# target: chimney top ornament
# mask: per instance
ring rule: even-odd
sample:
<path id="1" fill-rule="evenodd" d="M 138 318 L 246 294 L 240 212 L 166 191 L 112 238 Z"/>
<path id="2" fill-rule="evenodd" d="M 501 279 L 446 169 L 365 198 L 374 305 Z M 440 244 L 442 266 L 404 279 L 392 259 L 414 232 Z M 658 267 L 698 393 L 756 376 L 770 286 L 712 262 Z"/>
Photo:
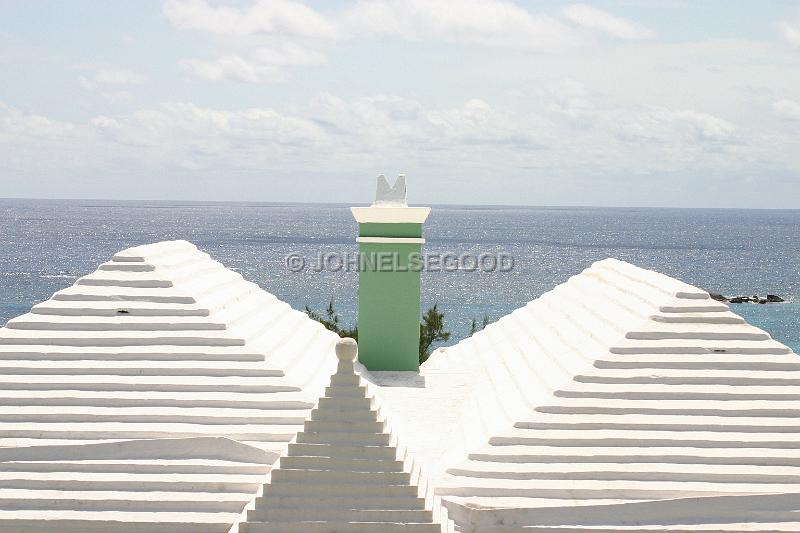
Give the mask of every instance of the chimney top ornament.
<path id="1" fill-rule="evenodd" d="M 393 186 L 390 186 L 385 176 L 382 173 L 377 179 L 376 198 L 372 205 L 374 207 L 407 207 L 407 196 L 405 175 L 400 174 Z"/>

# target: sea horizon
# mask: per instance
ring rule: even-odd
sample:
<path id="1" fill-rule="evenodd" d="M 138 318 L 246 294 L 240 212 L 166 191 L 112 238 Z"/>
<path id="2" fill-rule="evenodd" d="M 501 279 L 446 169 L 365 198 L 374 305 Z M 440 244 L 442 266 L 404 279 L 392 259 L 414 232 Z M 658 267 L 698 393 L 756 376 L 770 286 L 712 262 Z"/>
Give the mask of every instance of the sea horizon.
<path id="1" fill-rule="evenodd" d="M 193 200 L 171 199 L 123 199 L 105 198 L 19 197 L 0 197 L 0 201 L 95 202 L 103 202 L 140 204 L 149 203 L 166 204 L 165 207 L 188 205 L 233 205 L 261 207 L 278 206 L 282 207 L 293 206 L 352 207 L 371 205 L 368 199 L 362 202 L 318 202 L 288 201 L 246 200 Z M 506 208 L 563 209 L 632 209 L 675 210 L 714 210 L 773 211 L 800 211 L 800 207 L 796 208 L 776 207 L 726 206 L 669 206 L 645 205 L 557 204 L 497 204 L 410 202 L 411 205 L 422 205 L 434 208 L 438 207 L 447 208 L 483 208 L 502 209 Z M 85 206 L 89 207 L 103 207 L 101 206 Z"/>
<path id="2" fill-rule="evenodd" d="M 432 213 L 424 228 L 426 253 L 510 253 L 516 261 L 512 273 L 423 272 L 422 281 L 422 309 L 438 303 L 453 334 L 450 344 L 468 336 L 471 319 L 493 321 L 536 298 L 602 258 L 615 257 L 676 277 L 703 289 L 729 296 L 774 293 L 788 300 L 786 304 L 731 304 L 732 310 L 796 350 L 800 349 L 800 286 L 797 266 L 800 262 L 800 238 L 794 228 L 800 226 L 800 210 L 774 209 L 671 208 L 579 206 L 480 206 L 432 204 Z M 348 207 L 354 204 L 324 203 L 65 199 L 0 199 L 0 223 L 5 230 L 0 236 L 6 252 L 0 260 L 0 324 L 29 310 L 32 305 L 69 285 L 124 248 L 163 240 L 186 239 L 297 309 L 323 309 L 332 298 L 345 324 L 355 324 L 357 277 L 355 272 L 291 272 L 284 262 L 289 254 L 300 254 L 312 267 L 326 252 L 343 255 L 355 252 L 357 227 Z"/>

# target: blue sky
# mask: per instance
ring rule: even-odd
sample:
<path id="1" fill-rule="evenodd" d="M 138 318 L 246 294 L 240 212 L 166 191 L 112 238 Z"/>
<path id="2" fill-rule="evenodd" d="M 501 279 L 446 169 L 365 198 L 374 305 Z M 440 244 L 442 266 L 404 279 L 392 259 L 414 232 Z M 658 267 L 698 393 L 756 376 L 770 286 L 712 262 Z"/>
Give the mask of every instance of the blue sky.
<path id="1" fill-rule="evenodd" d="M 511 2 L 503 0 L 357 0 L 298 3 L 290 0 L 223 2 L 195 0 L 88 2 L 0 1 L 0 197 L 363 202 L 370 199 L 375 174 L 408 174 L 410 201 L 420 203 L 800 208 L 800 5 L 796 2 L 704 1 Z"/>

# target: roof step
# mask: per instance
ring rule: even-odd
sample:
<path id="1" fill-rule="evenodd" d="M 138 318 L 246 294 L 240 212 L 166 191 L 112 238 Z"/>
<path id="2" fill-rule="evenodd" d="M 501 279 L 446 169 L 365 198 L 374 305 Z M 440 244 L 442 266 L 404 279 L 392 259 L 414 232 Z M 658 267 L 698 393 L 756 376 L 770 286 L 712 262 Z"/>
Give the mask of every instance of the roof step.
<path id="1" fill-rule="evenodd" d="M 403 523 L 380 522 L 312 521 L 298 521 L 296 522 L 247 522 L 240 524 L 239 529 L 240 533 L 325 533 L 338 532 L 359 533 L 442 533 L 448 530 L 443 525 L 430 523 L 413 523 L 409 522 Z"/>
<path id="2" fill-rule="evenodd" d="M 206 407 L 211 408 L 272 409 L 284 410 L 289 409 L 310 409 L 314 407 L 314 401 L 304 394 L 295 392 L 268 393 L 210 392 L 199 394 L 194 391 L 82 391 L 65 390 L 61 391 L 37 390 L 33 395 L 29 391 L 11 390 L 0 393 L 0 405 L 11 406 L 87 406 L 110 407 L 180 407 L 193 408 Z"/>
<path id="3" fill-rule="evenodd" d="M 571 498 L 581 500 L 604 499 L 666 499 L 711 496 L 726 492 L 740 494 L 764 494 L 766 486 L 762 483 L 713 483 L 705 482 L 606 480 L 534 479 L 524 480 L 481 478 L 468 478 L 456 476 L 444 476 L 437 484 L 437 494 L 444 496 L 493 496 L 504 497 Z M 800 484 L 772 484 L 767 487 L 769 493 L 797 493 L 800 489 Z"/>
<path id="4" fill-rule="evenodd" d="M 573 465 L 564 463 L 553 464 L 543 463 L 524 464 L 504 463 L 491 463 L 476 461 L 449 468 L 446 472 L 452 476 L 494 479 L 525 480 L 624 480 L 648 482 L 661 481 L 674 481 L 679 482 L 793 484 L 800 483 L 800 468 L 796 467 L 776 466 L 772 467 L 751 465 L 712 465 L 657 463 L 586 463 Z"/>
<path id="5" fill-rule="evenodd" d="M 649 318 L 655 322 L 666 323 L 706 324 L 746 324 L 745 320 L 739 316 L 729 312 L 723 313 L 724 312 L 706 313 L 688 312 L 686 313 L 665 313 L 653 315 Z"/>
<path id="6" fill-rule="evenodd" d="M 768 386 L 748 385 L 739 386 L 735 385 L 635 383 L 624 384 L 608 383 L 583 383 L 573 382 L 568 389 L 555 391 L 555 396 L 559 398 L 581 398 L 651 400 L 661 399 L 666 400 L 765 400 L 800 400 L 800 391 L 797 387 L 790 384 L 784 386 L 773 384 Z"/>
<path id="7" fill-rule="evenodd" d="M 67 331 L 79 332 L 102 331 L 200 331 L 223 330 L 227 329 L 226 323 L 214 321 L 209 319 L 178 316 L 155 319 L 151 317 L 133 316 L 127 313 L 123 314 L 118 313 L 113 316 L 100 316 L 84 317 L 74 316 L 44 315 L 29 313 L 8 321 L 6 328 L 22 330 Z"/>
<path id="8" fill-rule="evenodd" d="M 203 492 L 172 492 L 160 491 L 152 492 L 130 491 L 102 491 L 38 490 L 14 489 L 5 491 L 0 498 L 0 508 L 4 511 L 60 511 L 143 512 L 159 512 L 180 513 L 193 512 L 216 513 L 240 513 L 250 497 L 249 493 Z"/>
<path id="9" fill-rule="evenodd" d="M 738 465 L 743 464 L 800 467 L 800 457 L 793 449 L 738 448 L 740 449 L 727 448 L 653 447 L 624 448 L 599 446 L 592 448 L 592 455 L 587 455 L 581 448 L 549 446 L 509 445 L 511 446 L 487 446 L 480 450 L 470 453 L 468 457 L 473 461 L 484 461 L 492 463 L 562 463 L 570 464 L 587 463 L 620 463 L 643 464 L 654 463 L 714 465 Z"/>
<path id="10" fill-rule="evenodd" d="M 788 354 L 792 351 L 784 345 L 769 338 L 763 333 L 758 333 L 757 338 L 739 339 L 703 339 L 699 338 L 649 339 L 636 339 L 628 338 L 621 344 L 611 347 L 610 352 L 614 354 L 636 354 L 647 355 L 728 353 L 735 354 Z"/>
<path id="11" fill-rule="evenodd" d="M 258 463 L 243 463 L 235 461 L 196 459 L 177 460 L 173 459 L 142 459 L 128 460 L 117 459 L 113 460 L 93 460 L 21 461 L 3 461 L 3 470 L 9 472 L 29 472 L 42 473 L 51 472 L 112 473 L 175 474 L 229 474 L 266 475 L 270 469 L 269 465 Z M 63 495 L 60 491 L 57 495 Z"/>
<path id="12" fill-rule="evenodd" d="M 659 524 L 646 526 L 614 525 L 600 526 L 578 525 L 517 526 L 481 526 L 480 533 L 653 533 L 657 532 L 672 533 L 740 533 L 744 531 L 751 533 L 794 533 L 800 530 L 800 521 L 772 522 L 766 516 L 763 522 L 758 521 L 726 524 L 712 524 L 708 523 L 696 524 Z"/>
<path id="13" fill-rule="evenodd" d="M 65 406 L 52 405 L 40 406 L 10 406 L 0 405 L 0 422 L 65 423 L 134 423 L 138 424 L 169 423 L 208 424 L 231 425 L 236 424 L 293 425 L 291 431 L 298 431 L 305 419 L 308 410 L 301 409 L 291 410 L 269 409 L 260 410 L 254 409 L 210 408 L 194 407 L 127 407 Z"/>
<path id="14" fill-rule="evenodd" d="M 388 521 L 400 523 L 416 523 L 431 522 L 433 518 L 433 511 L 426 509 L 341 509 L 310 506 L 303 510 L 302 517 L 305 521 L 345 522 L 377 522 Z M 297 520 L 298 514 L 297 509 L 285 508 L 261 508 L 248 511 L 247 520 L 253 522 L 293 522 Z"/>
<path id="15" fill-rule="evenodd" d="M 282 376 L 282 371 L 269 368 L 259 361 L 250 363 L 243 361 L 220 362 L 199 360 L 179 361 L 152 361 L 146 366 L 141 365 L 142 360 L 118 360 L 109 356 L 110 360 L 84 359 L 67 362 L 58 360 L 44 359 L 0 359 L 0 374 L 7 375 L 72 375 L 78 373 L 85 376 L 92 375 L 119 376 L 182 376 L 211 377 L 246 377 L 273 378 Z"/>
<path id="16" fill-rule="evenodd" d="M 118 316 L 122 310 L 126 316 L 133 317 L 138 316 L 142 317 L 146 316 L 150 317 L 159 316 L 167 317 L 178 316 L 209 316 L 209 309 L 195 304 L 165 303 L 133 301 L 95 301 L 90 305 L 85 302 L 73 301 L 64 301 L 52 299 L 36 305 L 31 309 L 31 313 L 39 315 L 74 316 L 86 317 L 91 316 Z"/>
<path id="17" fill-rule="evenodd" d="M 174 291 L 168 292 L 152 289 L 131 287 L 124 290 L 118 288 L 81 286 L 73 285 L 54 294 L 51 300 L 67 302 L 87 302 L 91 301 L 108 302 L 144 302 L 170 304 L 196 304 L 196 299 L 191 296 Z"/>
<path id="18" fill-rule="evenodd" d="M 589 431 L 575 430 L 528 430 L 518 428 L 491 438 L 488 443 L 496 446 L 505 445 L 561 446 L 578 448 L 595 446 L 602 447 L 639 447 L 646 446 L 712 448 L 725 448 L 746 447 L 776 449 L 800 449 L 800 435 L 791 433 L 767 433 L 688 431 L 633 431 L 606 429 Z"/>
<path id="19" fill-rule="evenodd" d="M 288 385 L 280 378 L 232 376 L 193 376 L 189 379 L 176 380 L 173 376 L 152 375 L 148 376 L 59 374 L 55 375 L 39 374 L 30 375 L 8 374 L 0 376 L 0 390 L 55 391 L 63 390 L 78 391 L 131 391 L 230 392 L 253 393 L 300 392 L 300 387 Z"/>
<path id="20" fill-rule="evenodd" d="M 589 414 L 646 414 L 697 415 L 743 417 L 794 417 L 800 408 L 800 402 L 790 400 L 782 401 L 764 401 L 707 399 L 701 402 L 696 400 L 664 399 L 606 399 L 601 402 L 591 398 L 560 398 L 557 404 L 546 405 L 536 408 L 536 412 L 546 413 Z"/>
<path id="21" fill-rule="evenodd" d="M 151 272 L 156 270 L 155 266 L 151 264 L 142 262 L 118 262 L 113 261 L 109 262 L 103 263 L 97 269 L 106 272 Z"/>
<path id="22" fill-rule="evenodd" d="M 22 478 L 18 472 L 10 472 L 0 471 L 0 489 L 56 490 L 80 492 L 85 491 L 157 491 L 255 493 L 263 476 L 259 475 L 184 474 L 180 476 L 169 474 L 142 474 L 138 473 L 82 475 L 81 473 L 67 473 L 51 472 L 45 473 L 29 472 Z"/>
<path id="23" fill-rule="evenodd" d="M 83 440 L 116 439 L 121 440 L 134 439 L 182 438 L 208 436 L 219 436 L 241 441 L 245 440 L 279 442 L 290 442 L 297 432 L 297 427 L 285 424 L 275 425 L 249 425 L 195 424 L 166 422 L 160 423 L 115 423 L 105 422 L 89 423 L 27 423 L 16 423 L 7 428 L 0 429 L 0 439 L 24 439 L 28 438 L 43 439 L 68 439 Z"/>
<path id="24" fill-rule="evenodd" d="M 745 370 L 712 369 L 705 369 L 701 374 L 691 369 L 673 368 L 661 369 L 655 374 L 651 369 L 604 369 L 594 374 L 577 375 L 574 379 L 575 383 L 588 384 L 609 384 L 624 385 L 628 384 L 677 385 L 722 385 L 743 387 L 748 386 L 800 386 L 800 376 L 797 371 L 800 370 L 800 360 L 795 364 L 796 370 L 792 371 L 780 370 L 761 370 L 758 366 L 759 361 L 755 361 L 755 368 L 749 368 Z"/>
<path id="25" fill-rule="evenodd" d="M 85 346 L 104 347 L 141 346 L 208 346 L 212 347 L 233 346 L 243 346 L 246 341 L 211 331 L 204 332 L 172 331 L 168 332 L 152 331 L 127 331 L 123 332 L 107 331 L 79 332 L 67 332 L 39 330 L 34 334 L 23 330 L 16 330 L 5 328 L 0 331 L 0 344 L 11 345 Z"/>
<path id="26" fill-rule="evenodd" d="M 77 361 L 81 360 L 112 361 L 162 361 L 183 363 L 197 361 L 245 361 L 262 362 L 265 358 L 264 354 L 252 349 L 245 349 L 238 347 L 212 347 L 174 346 L 157 345 L 114 347 L 80 346 L 59 346 L 36 344 L 24 345 L 0 344 L 0 360 L 8 360 L 21 359 L 35 361 Z M 282 370 L 275 369 L 276 373 L 284 374 Z"/>
<path id="27" fill-rule="evenodd" d="M 140 533 L 145 531 L 149 533 L 185 533 L 189 530 L 193 533 L 227 533 L 234 521 L 238 518 L 238 514 L 220 513 L 161 513 L 139 512 L 107 512 L 99 513 L 88 511 L 45 511 L 41 510 L 25 511 L 10 511 L 0 510 L 0 533 L 51 533 L 56 530 L 60 533 Z"/>

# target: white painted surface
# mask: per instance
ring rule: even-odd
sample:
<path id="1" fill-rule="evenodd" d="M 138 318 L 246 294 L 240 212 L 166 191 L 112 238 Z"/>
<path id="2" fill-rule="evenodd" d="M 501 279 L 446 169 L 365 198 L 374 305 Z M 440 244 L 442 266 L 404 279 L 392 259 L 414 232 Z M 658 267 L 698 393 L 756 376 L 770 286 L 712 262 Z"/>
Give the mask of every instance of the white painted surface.
<path id="1" fill-rule="evenodd" d="M 400 174 L 393 186 L 389 184 L 385 176 L 381 174 L 377 179 L 376 197 L 373 206 L 392 207 L 407 207 L 407 193 L 405 175 Z"/>
<path id="2" fill-rule="evenodd" d="M 228 531 L 261 485 L 269 468 L 300 428 L 323 389 L 332 369 L 334 334 L 215 261 L 186 241 L 174 241 L 132 248 L 116 254 L 112 260 L 0 329 L 0 531 L 181 531 Z"/>
<path id="3" fill-rule="evenodd" d="M 614 260 L 604 260 L 457 345 L 436 352 L 415 377 L 393 373 L 365 373 L 365 378 L 382 385 L 376 389 L 399 434 L 409 436 L 409 449 L 432 473 L 437 489 L 456 523 L 466 531 L 550 531 L 789 531 L 800 524 L 794 517 L 800 509 L 800 474 L 797 452 L 800 447 L 800 361 L 790 350 L 742 320 L 703 291 L 663 275 Z"/>
<path id="4" fill-rule="evenodd" d="M 431 208 L 427 207 L 374 207 L 351 207 L 351 212 L 358 223 L 424 223 L 430 212 Z"/>
<path id="5" fill-rule="evenodd" d="M 149 440 L 8 448 L 0 448 L 0 531 L 19 532 L 131 532 L 148 531 L 157 533 L 195 531 L 219 533 L 227 532 L 268 472 L 273 457 L 263 451 L 227 439 L 206 438 Z"/>
<path id="6" fill-rule="evenodd" d="M 424 244 L 426 239 L 422 238 L 415 238 L 393 237 L 357 237 L 355 242 L 362 243 L 389 243 L 412 244 Z"/>
<path id="7" fill-rule="evenodd" d="M 530 531 L 798 531 L 800 506 L 800 362 L 795 354 L 693 286 L 616 260 L 604 260 L 455 346 L 436 352 L 418 374 L 354 372 L 344 357 L 335 376 L 334 335 L 182 240 L 130 248 L 0 330 L 0 531 L 225 532 L 251 513 L 251 531 L 333 531 L 408 531 L 421 510 L 435 514 L 433 487 L 463 531 L 499 532 Z M 353 208 L 371 221 L 399 221 L 391 209 L 426 217 L 428 208 Z M 365 488 L 388 487 L 369 510 L 340 503 L 365 500 Z M 282 454 L 279 472 L 262 498 L 261 489 L 274 460 Z M 284 528 L 299 513 L 321 519 Z M 364 517 L 383 519 L 378 530 Z"/>
<path id="8" fill-rule="evenodd" d="M 271 472 L 269 482 L 239 528 L 240 533 L 287 532 L 354 532 L 387 533 L 397 531 L 440 533 L 452 532 L 454 527 L 419 465 L 398 440 L 376 400 L 353 367 L 357 357 L 356 343 L 351 339 L 341 339 L 337 345 L 338 367 L 310 419 Z"/>

